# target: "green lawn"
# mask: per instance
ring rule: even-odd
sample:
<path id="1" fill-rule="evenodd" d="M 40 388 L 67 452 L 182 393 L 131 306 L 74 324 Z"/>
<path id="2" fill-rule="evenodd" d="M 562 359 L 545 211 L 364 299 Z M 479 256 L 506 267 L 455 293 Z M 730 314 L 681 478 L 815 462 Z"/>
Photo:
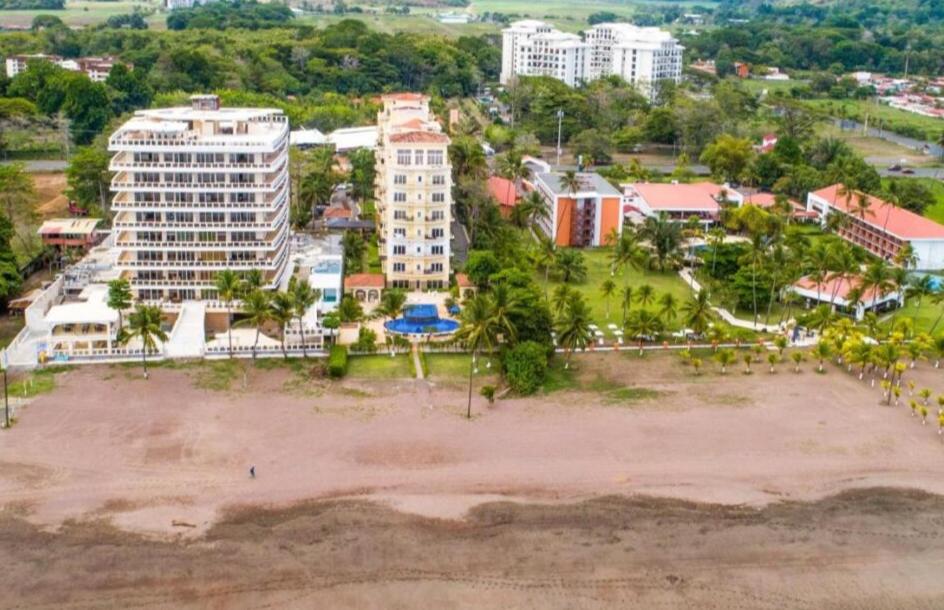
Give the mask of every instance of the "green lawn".
<path id="1" fill-rule="evenodd" d="M 833 116 L 839 116 L 841 109 L 845 109 L 846 117 L 864 123 L 867 118 L 870 126 L 877 126 L 876 121 L 881 121 L 883 128 L 900 133 L 902 129 L 911 130 L 916 130 L 924 135 L 924 139 L 935 140 L 944 129 L 944 121 L 893 108 L 883 104 L 877 104 L 873 101 L 867 100 L 848 100 L 816 99 L 804 101 L 807 105 L 825 112 Z"/>
<path id="2" fill-rule="evenodd" d="M 431 379 L 448 380 L 468 380 L 471 356 L 469 354 L 429 353 L 424 355 L 427 363 L 428 374 Z M 486 356 L 480 356 L 478 371 L 475 375 L 476 379 L 494 377 L 499 369 L 499 363 L 497 357 L 491 359 Z M 490 369 L 485 365 L 491 360 L 492 364 Z"/>
<path id="3" fill-rule="evenodd" d="M 915 178 L 930 189 L 934 194 L 937 202 L 924 210 L 924 216 L 944 225 L 944 183 L 938 180 L 930 178 Z"/>
<path id="4" fill-rule="evenodd" d="M 609 300 L 609 317 L 607 317 L 607 305 L 600 288 L 604 281 L 611 278 L 610 271 L 610 255 L 611 249 L 607 248 L 582 249 L 588 270 L 587 280 L 580 284 L 570 283 L 571 287 L 575 288 L 584 294 L 591 308 L 594 321 L 604 332 L 608 332 L 606 326 L 610 323 L 621 325 L 622 317 L 619 294 L 625 284 L 631 286 L 635 289 L 644 284 L 650 284 L 655 290 L 656 301 L 661 294 L 668 292 L 674 294 L 680 305 L 690 298 L 691 290 L 674 272 L 662 273 L 650 271 L 639 271 L 627 268 L 612 278 L 618 287 L 616 293 Z M 548 286 L 549 295 L 553 298 L 553 290 L 562 283 L 552 277 Z M 544 273 L 538 273 L 538 284 L 544 286 Z M 648 306 L 649 310 L 656 311 L 658 305 L 654 303 Z M 607 341 L 612 341 L 613 337 L 607 335 Z"/>
<path id="5" fill-rule="evenodd" d="M 390 379 L 399 378 L 410 378 L 415 376 L 413 372 L 412 359 L 409 354 L 399 354 L 393 357 L 379 354 L 378 355 L 356 356 L 350 356 L 349 362 L 348 376 L 358 378 Z"/>
<path id="6" fill-rule="evenodd" d="M 57 16 L 68 26 L 84 26 L 102 23 L 112 16 L 131 13 L 136 7 L 142 10 L 154 9 L 162 5 L 156 0 L 143 0 L 139 1 L 129 0 L 105 1 L 67 0 L 65 10 L 6 10 L 0 11 L 0 25 L 19 26 L 29 26 L 35 16 L 42 14 Z M 166 26 L 166 13 L 159 12 L 146 18 L 151 28 L 162 29 Z"/>

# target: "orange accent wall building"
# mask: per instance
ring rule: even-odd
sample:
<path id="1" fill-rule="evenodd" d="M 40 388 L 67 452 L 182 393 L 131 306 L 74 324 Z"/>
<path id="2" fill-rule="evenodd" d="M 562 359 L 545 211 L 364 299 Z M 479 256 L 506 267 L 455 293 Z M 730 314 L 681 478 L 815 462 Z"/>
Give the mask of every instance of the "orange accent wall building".
<path id="1" fill-rule="evenodd" d="M 622 194 L 601 176 L 595 173 L 577 173 L 579 185 L 575 191 L 562 183 L 563 174 L 554 172 L 536 174 L 533 183 L 535 189 L 548 203 L 549 217 L 540 221 L 542 228 L 559 246 L 592 247 L 606 245 L 609 237 L 614 231 L 618 234 L 622 234 L 623 218 Z"/>

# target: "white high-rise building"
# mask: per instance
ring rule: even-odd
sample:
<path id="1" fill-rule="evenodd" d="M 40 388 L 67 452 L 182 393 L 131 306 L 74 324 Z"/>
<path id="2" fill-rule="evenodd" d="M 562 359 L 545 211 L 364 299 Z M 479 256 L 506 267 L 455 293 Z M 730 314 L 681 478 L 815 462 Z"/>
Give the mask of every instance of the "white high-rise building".
<path id="1" fill-rule="evenodd" d="M 515 76 L 552 76 L 572 86 L 606 76 L 618 75 L 648 95 L 653 95 L 653 84 L 661 80 L 681 80 L 683 48 L 669 32 L 653 28 L 644 28 L 622 23 L 597 24 L 583 34 L 583 38 L 561 32 L 543 22 L 531 20 L 513 22 L 510 27 L 503 30 L 503 47 L 501 81 L 505 85 Z"/>
<path id="2" fill-rule="evenodd" d="M 451 165 L 448 155 L 449 138 L 431 113 L 428 96 L 412 93 L 383 95 L 383 108 L 378 115 L 378 146 L 376 150 L 376 199 L 380 238 L 380 254 L 388 286 L 412 289 L 439 289 L 449 286 L 451 224 Z"/>
<path id="3" fill-rule="evenodd" d="M 589 80 L 616 74 L 648 95 L 652 95 L 654 83 L 664 80 L 679 82 L 681 78 L 683 48 L 669 32 L 653 27 L 639 27 L 625 23 L 605 23 L 596 25 L 585 32 L 585 38 L 590 47 Z"/>
<path id="4" fill-rule="evenodd" d="M 262 271 L 264 288 L 273 289 L 287 282 L 291 269 L 288 264 L 289 242 L 289 184 L 288 167 L 289 127 L 287 117 L 277 109 L 221 108 L 217 96 L 193 96 L 191 106 L 138 111 L 110 137 L 109 149 L 117 154 L 111 159 L 114 223 L 114 245 L 118 249 L 117 268 L 130 281 L 135 298 L 151 301 L 217 298 L 213 280 L 218 272 L 226 268 L 242 273 L 255 269 Z"/>

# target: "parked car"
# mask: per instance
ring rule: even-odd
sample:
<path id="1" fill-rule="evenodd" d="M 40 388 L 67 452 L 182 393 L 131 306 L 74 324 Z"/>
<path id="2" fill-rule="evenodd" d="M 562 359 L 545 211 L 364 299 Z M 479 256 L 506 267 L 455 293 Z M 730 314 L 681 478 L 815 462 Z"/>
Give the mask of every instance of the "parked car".
<path id="1" fill-rule="evenodd" d="M 897 172 L 901 171 L 903 167 L 899 164 L 894 164 L 887 167 L 888 171 Z"/>
<path id="2" fill-rule="evenodd" d="M 915 174 L 915 170 L 911 168 L 904 168 L 903 170 L 902 168 L 902 173 L 907 175 L 911 175 Z"/>

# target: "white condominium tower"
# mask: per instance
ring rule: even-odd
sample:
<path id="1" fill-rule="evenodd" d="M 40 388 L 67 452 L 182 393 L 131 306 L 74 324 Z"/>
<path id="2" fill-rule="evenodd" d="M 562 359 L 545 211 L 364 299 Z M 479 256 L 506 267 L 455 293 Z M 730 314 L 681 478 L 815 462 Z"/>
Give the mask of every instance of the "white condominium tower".
<path id="1" fill-rule="evenodd" d="M 221 108 L 217 96 L 192 96 L 191 106 L 139 111 L 111 136 L 108 149 L 116 153 L 111 162 L 115 240 L 118 270 L 130 281 L 135 297 L 144 300 L 215 299 L 214 279 L 219 270 L 228 269 L 243 273 L 256 268 L 263 273 L 264 288 L 273 289 L 287 281 L 289 240 L 288 120 L 279 109 Z"/>
<path id="2" fill-rule="evenodd" d="M 515 76 L 553 76 L 573 87 L 582 82 L 616 74 L 648 95 L 653 95 L 653 84 L 661 80 L 679 81 L 681 77 L 683 48 L 670 33 L 656 28 L 644 28 L 624 23 L 608 23 L 595 25 L 584 33 L 583 39 L 571 34 L 565 34 L 540 21 L 526 20 L 512 23 L 510 27 L 503 30 L 503 41 L 501 83 L 506 84 Z"/>
<path id="3" fill-rule="evenodd" d="M 500 82 L 506 84 L 515 76 L 549 76 L 560 80 L 573 87 L 587 79 L 588 49 L 579 36 L 558 31 L 542 21 L 524 20 L 513 23 L 509 28 L 503 30 L 503 44 L 502 67 Z"/>
<path id="4" fill-rule="evenodd" d="M 605 23 L 596 25 L 585 32 L 586 43 L 590 46 L 589 80 L 616 74 L 646 94 L 652 94 L 652 84 L 662 80 L 670 80 L 677 83 L 681 77 L 683 48 L 669 32 L 653 27 L 639 27 L 625 23 Z"/>
<path id="5" fill-rule="evenodd" d="M 450 274 L 451 169 L 447 149 L 450 141 L 430 111 L 428 96 L 411 93 L 383 95 L 383 108 L 378 114 L 378 147 L 376 151 L 376 198 L 379 223 L 379 248 L 388 286 L 412 289 L 434 289 L 448 287 Z"/>

